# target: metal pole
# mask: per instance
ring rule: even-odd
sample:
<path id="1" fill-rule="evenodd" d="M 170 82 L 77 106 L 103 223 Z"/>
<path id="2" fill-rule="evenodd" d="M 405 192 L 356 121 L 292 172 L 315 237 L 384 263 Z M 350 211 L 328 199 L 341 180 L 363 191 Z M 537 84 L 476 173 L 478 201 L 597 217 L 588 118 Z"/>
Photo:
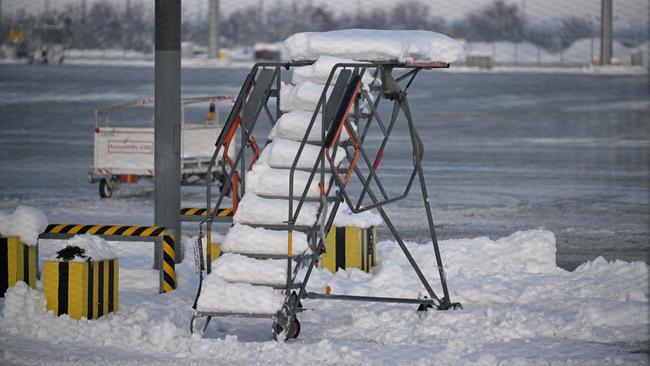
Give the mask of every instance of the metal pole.
<path id="1" fill-rule="evenodd" d="M 611 64 L 613 49 L 613 0 L 602 0 L 601 5 L 601 39 L 600 62 L 601 65 L 607 65 Z"/>
<path id="2" fill-rule="evenodd" d="M 176 262 L 181 262 L 182 256 L 180 218 L 180 185 L 181 111 L 180 66 L 180 44 L 181 0 L 156 0 L 155 5 L 155 121 L 154 128 L 155 134 L 154 215 L 155 225 L 170 228 L 175 236 Z"/>
<path id="3" fill-rule="evenodd" d="M 211 59 L 217 59 L 219 56 L 219 0 L 209 0 L 208 7 L 209 7 L 208 12 L 209 23 L 208 28 L 208 44 L 209 48 L 208 53 L 208 57 Z"/>

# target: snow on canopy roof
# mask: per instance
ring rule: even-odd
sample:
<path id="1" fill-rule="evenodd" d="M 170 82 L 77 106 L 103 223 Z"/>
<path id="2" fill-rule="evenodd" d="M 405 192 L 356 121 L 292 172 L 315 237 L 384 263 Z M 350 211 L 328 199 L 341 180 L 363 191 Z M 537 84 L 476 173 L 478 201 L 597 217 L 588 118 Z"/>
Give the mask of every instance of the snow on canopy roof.
<path id="1" fill-rule="evenodd" d="M 384 30 L 362 29 L 348 29 L 326 32 L 306 32 L 294 34 L 285 40 L 283 45 L 287 55 L 293 60 L 314 60 L 323 55 L 370 61 L 397 61 L 401 62 L 414 61 L 435 61 L 449 63 L 456 61 L 462 53 L 463 49 L 460 43 L 445 35 L 431 31 L 415 30 Z"/>

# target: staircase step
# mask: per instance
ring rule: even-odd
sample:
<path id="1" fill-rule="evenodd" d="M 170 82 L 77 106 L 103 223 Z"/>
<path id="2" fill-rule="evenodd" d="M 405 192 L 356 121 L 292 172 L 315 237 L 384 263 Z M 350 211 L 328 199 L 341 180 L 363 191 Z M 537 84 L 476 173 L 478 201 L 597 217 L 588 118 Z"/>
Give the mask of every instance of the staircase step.
<path id="1" fill-rule="evenodd" d="M 235 224 L 227 233 L 221 246 L 222 252 L 234 252 L 242 254 L 269 256 L 287 256 L 287 230 L 282 231 L 270 230 L 259 227 L 253 227 L 246 225 Z M 298 232 L 294 232 L 292 244 L 294 254 L 300 254 L 309 250 L 306 233 Z"/>
<path id="2" fill-rule="evenodd" d="M 301 142 L 313 116 L 313 112 L 309 111 L 296 110 L 289 112 L 283 114 L 278 120 L 271 131 L 268 139 L 278 139 L 276 138 Z M 320 112 L 316 117 L 308 138 L 307 142 L 321 145 L 322 139 L 322 115 Z M 349 139 L 347 132 L 344 129 L 341 135 L 341 139 Z"/>
<path id="3" fill-rule="evenodd" d="M 226 251 L 222 249 L 220 253 L 226 253 L 235 254 L 252 258 L 259 259 L 280 259 L 286 261 L 288 259 L 287 255 L 266 254 L 262 253 L 245 253 L 234 251 Z M 310 260 L 313 256 L 310 252 L 306 252 L 308 253 L 295 255 L 291 257 L 294 261 L 299 262 L 306 260 Z"/>
<path id="4" fill-rule="evenodd" d="M 252 171 L 248 172 L 246 176 L 246 184 L 247 190 L 254 193 L 259 196 L 277 197 L 281 197 L 285 198 L 289 196 L 289 191 L 290 169 L 280 169 L 272 168 L 265 163 L 260 163 L 255 165 Z M 303 171 L 295 171 L 293 179 L 293 191 L 294 199 L 299 198 L 302 194 L 310 177 L 310 173 Z M 307 197 L 311 199 L 318 199 L 320 194 L 318 185 L 320 180 L 320 174 L 315 174 L 309 186 Z M 325 182 L 327 183 L 332 176 L 329 174 L 325 174 Z"/>
<path id="5" fill-rule="evenodd" d="M 285 223 L 281 224 L 264 224 L 246 223 L 246 225 L 256 228 L 262 228 L 271 230 L 282 231 L 287 231 L 289 226 Z M 313 228 L 313 226 L 303 225 L 294 225 L 293 227 L 294 235 L 296 232 L 309 233 Z"/>
<path id="6" fill-rule="evenodd" d="M 249 191 L 243 197 L 234 216 L 234 222 L 242 224 L 285 225 L 288 218 L 288 200 L 280 199 L 272 199 L 262 198 Z M 318 208 L 318 204 L 311 202 L 305 202 L 295 223 L 298 226 L 312 226 L 316 221 Z M 294 210 L 298 205 L 298 201 L 294 201 L 293 206 Z"/>
<path id="7" fill-rule="evenodd" d="M 277 138 L 264 148 L 269 150 L 266 162 L 273 168 L 283 168 L 287 169 L 291 168 L 299 148 L 301 144 L 299 142 Z M 297 165 L 296 167 L 302 169 L 312 169 L 318 157 L 320 151 L 320 147 L 312 145 L 305 145 L 303 149 Z M 346 156 L 345 151 L 343 148 L 338 147 L 335 161 L 335 165 L 338 165 Z M 325 165 L 329 165 L 327 161 Z"/>
<path id="8" fill-rule="evenodd" d="M 247 283 L 256 285 L 269 286 L 280 288 L 285 286 L 287 277 L 287 261 L 278 259 L 256 259 L 235 254 L 226 253 L 213 262 L 212 272 L 211 273 L 230 283 Z M 299 271 L 297 279 L 299 283 L 304 276 L 304 271 L 302 271 L 302 276 Z M 292 272 L 297 264 L 295 262 L 292 266 Z"/>
<path id="9" fill-rule="evenodd" d="M 213 272 L 204 279 L 196 310 L 198 314 L 204 315 L 227 314 L 233 315 L 249 316 L 270 315 L 274 314 L 282 308 L 285 298 L 282 292 L 267 286 L 256 286 L 245 283 L 232 283 L 225 281 Z"/>

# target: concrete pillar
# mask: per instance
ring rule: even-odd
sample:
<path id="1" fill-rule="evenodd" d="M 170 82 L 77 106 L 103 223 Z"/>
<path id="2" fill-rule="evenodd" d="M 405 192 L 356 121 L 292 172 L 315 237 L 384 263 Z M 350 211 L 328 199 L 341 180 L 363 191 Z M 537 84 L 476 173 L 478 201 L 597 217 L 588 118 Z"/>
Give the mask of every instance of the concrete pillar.
<path id="1" fill-rule="evenodd" d="M 613 54 L 613 0 L 601 0 L 601 44 L 600 61 L 601 65 L 610 65 Z"/>
<path id="2" fill-rule="evenodd" d="M 208 59 L 217 59 L 219 56 L 219 0 L 208 0 L 208 23 L 209 21 L 208 30 Z"/>
<path id="3" fill-rule="evenodd" d="M 181 118 L 181 90 L 180 57 L 181 21 L 181 0 L 155 0 L 155 98 L 154 133 L 155 137 L 154 208 L 154 217 L 155 225 L 166 227 L 173 230 L 176 237 L 176 261 L 180 262 L 182 258 L 180 220 L 180 180 Z M 160 265 L 159 251 L 156 251 L 156 265 Z"/>

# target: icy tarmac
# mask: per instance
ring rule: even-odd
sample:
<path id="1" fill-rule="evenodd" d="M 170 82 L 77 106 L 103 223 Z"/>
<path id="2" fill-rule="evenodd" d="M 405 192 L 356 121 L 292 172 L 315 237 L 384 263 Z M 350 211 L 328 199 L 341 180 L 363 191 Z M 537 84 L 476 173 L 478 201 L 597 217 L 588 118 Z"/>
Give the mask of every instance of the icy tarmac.
<path id="1" fill-rule="evenodd" d="M 629 75 L 502 73 L 450 73 L 437 71 L 420 73 L 410 91 L 409 102 L 425 146 L 425 172 L 441 239 L 482 236 L 501 237 L 518 230 L 544 227 L 557 236 L 558 266 L 571 270 L 584 261 L 602 255 L 607 259 L 648 260 L 650 216 L 648 185 L 650 177 L 650 109 L 646 75 Z M 100 200 L 96 186 L 86 183 L 87 171 L 91 162 L 95 107 L 153 96 L 153 68 L 67 65 L 56 66 L 0 65 L 0 161 L 0 210 L 10 211 L 19 203 L 41 208 L 53 222 L 149 225 L 153 220 L 153 186 L 147 183 L 124 187 L 111 200 Z M 247 69 L 187 69 L 183 71 L 183 94 L 187 96 L 237 93 Z M 388 187 L 398 192 L 410 165 L 407 130 L 398 128 L 379 170 Z M 388 210 L 406 238 L 423 243 L 429 240 L 416 186 L 410 197 Z M 205 199 L 201 188 L 183 188 L 184 206 L 202 205 Z M 113 115 L 112 124 L 128 125 L 127 120 L 150 121 L 151 108 L 136 114 Z M 206 112 L 196 109 L 188 118 L 198 121 Z M 184 228 L 188 234 L 196 233 L 196 224 L 185 224 Z M 388 232 L 380 229 L 380 238 L 388 239 Z"/>
<path id="2" fill-rule="evenodd" d="M 646 76 L 502 74 L 461 74 L 425 72 L 415 83 L 409 96 L 416 123 L 425 143 L 426 173 L 453 302 L 463 302 L 464 310 L 418 314 L 413 306 L 306 300 L 300 338 L 285 344 L 271 341 L 270 320 L 217 319 L 203 339 L 190 335 L 188 326 L 197 280 L 191 259 L 191 239 L 184 239 L 187 260 L 177 266 L 179 290 L 158 296 L 157 272 L 151 270 L 153 245 L 144 243 L 110 243 L 120 262 L 120 312 L 94 321 L 78 321 L 44 312 L 42 292 L 16 285 L 0 303 L 0 364 L 103 365 L 142 365 L 285 364 L 290 353 L 295 364 L 532 365 L 648 365 L 648 298 L 648 248 L 649 109 Z M 127 187 L 110 200 L 99 199 L 96 186 L 85 182 L 92 155 L 93 108 L 152 95 L 152 68 L 140 67 L 0 65 L 0 211 L 11 212 L 18 203 L 42 208 L 51 223 L 152 224 L 152 187 L 145 184 Z M 329 285 L 335 294 L 416 296 L 421 287 L 398 248 L 380 227 L 379 265 L 369 274 L 354 269 L 333 274 L 317 270 L 309 287 L 316 292 Z M 416 188 L 408 198 L 389 210 L 430 282 L 439 283 Z M 235 93 L 246 70 L 184 70 L 184 95 Z M 398 130 L 379 171 L 392 192 L 398 192 L 410 163 L 407 132 Z M 200 188 L 184 188 L 185 206 L 201 205 L 204 197 Z M 41 242 L 40 260 L 55 254 L 55 242 Z M 186 224 L 185 235 L 193 236 L 197 225 Z"/>

